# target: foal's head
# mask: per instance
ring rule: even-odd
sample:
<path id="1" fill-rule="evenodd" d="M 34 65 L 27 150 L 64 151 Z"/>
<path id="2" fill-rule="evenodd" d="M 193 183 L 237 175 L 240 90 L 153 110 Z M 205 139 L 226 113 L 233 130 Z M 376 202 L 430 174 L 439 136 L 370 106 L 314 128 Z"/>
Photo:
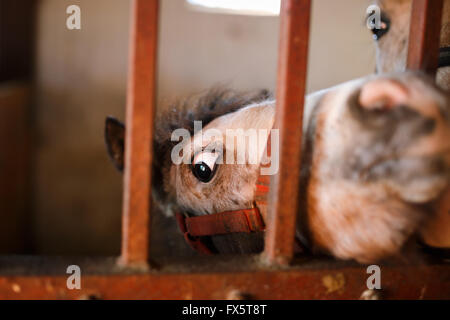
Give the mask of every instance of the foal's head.
<path id="1" fill-rule="evenodd" d="M 267 136 L 257 134 L 262 130 L 269 130 L 272 126 L 274 109 L 270 107 L 269 94 L 265 91 L 252 94 L 238 94 L 223 90 L 214 89 L 204 95 L 191 97 L 175 104 L 157 116 L 155 123 L 153 176 L 153 196 L 156 201 L 168 215 L 180 209 L 195 215 L 209 214 L 224 211 L 248 208 L 252 206 L 256 181 L 258 176 L 260 160 L 266 144 Z M 113 118 L 107 118 L 105 135 L 108 151 L 117 168 L 122 169 L 124 158 L 124 126 Z M 244 144 L 243 154 L 239 150 L 239 141 L 242 137 Z M 248 135 L 249 129 L 257 135 L 255 141 Z M 260 147 L 253 144 L 262 142 Z"/>

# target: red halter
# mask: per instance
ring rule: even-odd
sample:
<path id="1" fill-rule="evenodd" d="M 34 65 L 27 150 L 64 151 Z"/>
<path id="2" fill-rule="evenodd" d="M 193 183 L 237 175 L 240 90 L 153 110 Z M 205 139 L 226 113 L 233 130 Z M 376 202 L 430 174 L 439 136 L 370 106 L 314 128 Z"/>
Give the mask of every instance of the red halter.
<path id="1" fill-rule="evenodd" d="M 263 231 L 265 230 L 265 225 L 259 208 L 266 207 L 265 202 L 259 202 L 255 201 L 253 208 L 235 210 L 200 216 L 191 217 L 187 217 L 181 213 L 176 214 L 177 223 L 187 243 L 195 250 L 204 254 L 212 254 L 212 252 L 203 241 L 202 237 L 207 236 L 220 235 L 234 233 L 249 233 Z M 264 185 L 256 184 L 256 198 L 263 198 L 262 194 L 266 194 L 269 190 L 268 185 Z"/>

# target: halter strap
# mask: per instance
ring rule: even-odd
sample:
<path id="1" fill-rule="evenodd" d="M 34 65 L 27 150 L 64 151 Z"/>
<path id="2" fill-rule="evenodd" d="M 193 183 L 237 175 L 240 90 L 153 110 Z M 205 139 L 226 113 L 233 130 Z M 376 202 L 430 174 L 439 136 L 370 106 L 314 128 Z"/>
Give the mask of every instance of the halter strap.
<path id="1" fill-rule="evenodd" d="M 176 218 L 179 228 L 183 234 L 186 242 L 191 248 L 200 253 L 206 255 L 211 255 L 215 253 L 205 240 L 205 237 L 219 235 L 235 233 L 244 233 L 261 232 L 265 231 L 265 226 L 259 208 L 255 207 L 250 209 L 246 209 L 224 212 L 208 215 L 192 217 L 187 217 L 181 213 L 176 213 Z M 296 237 L 294 243 L 294 253 L 300 253 L 309 252 L 308 246 L 303 242 L 301 238 Z"/>
<path id="2" fill-rule="evenodd" d="M 242 232 L 247 233 L 256 232 L 266 230 L 260 214 L 258 208 L 255 207 L 250 209 L 246 209 L 224 212 L 210 215 L 191 217 L 186 217 L 185 220 L 186 228 L 189 234 L 194 237 L 217 235 Z"/>
<path id="3" fill-rule="evenodd" d="M 204 254 L 214 254 L 208 246 L 203 240 L 202 237 L 235 233 L 248 233 L 264 231 L 265 227 L 264 223 L 258 208 L 256 206 L 249 209 L 244 209 L 224 212 L 208 215 L 191 217 L 187 217 L 180 213 L 175 214 L 180 229 L 183 233 L 186 241 L 194 250 Z"/>

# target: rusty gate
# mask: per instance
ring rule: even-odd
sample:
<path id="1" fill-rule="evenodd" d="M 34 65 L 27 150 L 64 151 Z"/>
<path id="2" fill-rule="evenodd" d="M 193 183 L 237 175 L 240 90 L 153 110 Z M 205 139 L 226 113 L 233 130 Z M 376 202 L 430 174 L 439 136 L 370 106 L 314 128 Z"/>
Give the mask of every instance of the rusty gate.
<path id="1" fill-rule="evenodd" d="M 264 251 L 261 255 L 228 257 L 200 257 L 187 265 L 180 260 L 161 265 L 153 263 L 149 251 L 151 211 L 151 175 L 153 122 L 155 107 L 155 75 L 157 64 L 158 0 L 133 0 L 126 116 L 126 153 L 123 199 L 122 253 L 120 257 L 85 259 L 58 258 L 35 256 L 0 256 L 0 299 L 224 299 L 236 297 L 246 297 L 254 299 L 358 299 L 366 288 L 366 267 L 352 262 L 335 261 L 330 259 L 293 257 L 293 247 L 299 188 L 298 180 L 286 177 L 299 174 L 300 164 L 303 107 L 305 90 L 311 4 L 312 0 L 283 0 L 280 13 L 281 18 L 277 88 L 277 101 L 275 126 L 280 129 L 280 171 L 271 179 L 271 197 Z M 431 258 L 418 264 L 392 264 L 383 266 L 382 281 L 382 298 L 393 299 L 450 298 L 450 267 L 447 261 Z M 408 63 L 409 69 L 421 69 L 433 74 L 437 67 L 442 0 L 413 0 L 412 18 L 416 23 L 411 23 Z M 71 264 L 79 264 L 83 270 L 81 290 L 69 290 L 66 286 L 66 267 Z"/>

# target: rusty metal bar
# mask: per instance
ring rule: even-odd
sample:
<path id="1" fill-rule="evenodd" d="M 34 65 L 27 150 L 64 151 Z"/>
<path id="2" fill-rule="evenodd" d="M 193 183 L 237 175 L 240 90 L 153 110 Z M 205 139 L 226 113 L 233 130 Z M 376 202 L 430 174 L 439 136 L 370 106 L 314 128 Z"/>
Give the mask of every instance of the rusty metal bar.
<path id="1" fill-rule="evenodd" d="M 411 17 L 407 66 L 410 70 L 423 70 L 427 73 L 434 75 L 438 65 L 439 51 L 440 35 L 442 20 L 443 0 L 413 0 Z"/>
<path id="2" fill-rule="evenodd" d="M 122 248 L 121 263 L 129 265 L 146 265 L 149 258 L 151 174 L 153 123 L 155 93 L 155 81 L 157 53 L 158 15 L 158 0 L 133 0 L 132 5 L 132 20 L 130 46 L 129 69 L 126 115 L 126 129 L 124 185 L 123 203 Z"/>
<path id="3" fill-rule="evenodd" d="M 31 159 L 32 149 L 32 132 L 30 124 L 31 104 L 31 84 L 7 81 L 0 83 L 0 173 L 1 180 L 0 185 L 0 218 L 2 222 L 0 226 L 0 250 L 1 254 L 23 252 L 31 245 L 31 240 L 29 227 L 32 221 L 29 208 Z"/>
<path id="4" fill-rule="evenodd" d="M 68 290 L 67 285 L 67 275 L 50 276 L 46 275 L 30 277 L 21 275 L 7 276 L 0 276 L 0 299 L 148 299 L 226 299 L 232 291 L 239 292 L 252 299 L 358 299 L 367 288 L 366 279 L 370 276 L 363 265 L 334 269 L 313 268 L 303 269 L 242 271 L 236 272 L 178 273 L 149 273 L 131 274 L 126 272 L 115 274 L 81 274 L 81 290 Z M 381 299 L 450 299 L 450 274 L 448 265 L 438 265 L 418 266 L 405 265 L 393 267 L 382 267 Z"/>
<path id="5" fill-rule="evenodd" d="M 304 98 L 306 85 L 307 63 L 311 4 L 311 0 L 283 0 L 280 11 L 281 19 L 277 87 L 277 102 L 274 128 L 280 130 L 279 173 L 271 178 L 271 191 L 267 221 L 267 228 L 264 255 L 268 262 L 282 265 L 288 264 L 293 255 L 293 246 L 295 233 L 296 219 L 299 208 L 298 194 L 300 165 L 303 111 Z"/>

